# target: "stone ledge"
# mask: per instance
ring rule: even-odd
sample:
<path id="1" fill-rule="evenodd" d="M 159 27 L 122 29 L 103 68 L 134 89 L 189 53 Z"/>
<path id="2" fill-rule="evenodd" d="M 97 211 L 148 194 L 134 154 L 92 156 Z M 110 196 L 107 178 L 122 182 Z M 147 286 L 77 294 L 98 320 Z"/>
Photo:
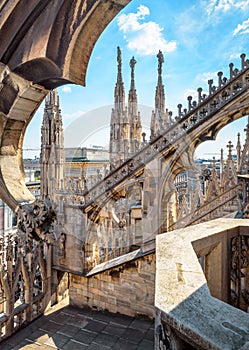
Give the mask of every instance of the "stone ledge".
<path id="1" fill-rule="evenodd" d="M 90 277 L 94 275 L 98 274 L 110 269 L 117 267 L 121 265 L 138 259 L 142 257 L 150 254 L 154 252 L 155 251 L 149 251 L 143 252 L 139 249 L 138 249 L 134 251 L 118 257 L 106 262 L 97 265 L 91 270 L 86 274 L 86 277 Z"/>
<path id="2" fill-rule="evenodd" d="M 227 349 L 245 349 L 249 339 L 249 315 L 211 296 L 206 279 L 200 265 L 194 248 L 197 249 L 200 242 L 204 240 L 212 242 L 214 236 L 227 234 L 232 230 L 243 231 L 245 227 L 249 229 L 249 220 L 233 219 L 226 218 L 214 220 L 209 222 L 177 230 L 157 236 L 156 243 L 156 253 L 157 263 L 156 282 L 155 305 L 157 309 L 157 323 L 161 321 L 167 324 L 180 334 L 183 340 L 200 349 L 218 349 L 222 350 Z"/>

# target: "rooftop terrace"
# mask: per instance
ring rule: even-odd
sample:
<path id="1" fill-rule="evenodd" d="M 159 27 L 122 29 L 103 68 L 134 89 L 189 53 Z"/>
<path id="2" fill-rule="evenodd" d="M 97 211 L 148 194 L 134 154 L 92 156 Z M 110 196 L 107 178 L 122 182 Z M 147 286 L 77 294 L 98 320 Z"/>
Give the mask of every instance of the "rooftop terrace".
<path id="1" fill-rule="evenodd" d="M 26 350 L 45 350 L 61 349 L 66 350 L 82 350 L 86 349 L 93 350 L 107 350 L 111 349 L 122 350 L 150 350 L 154 349 L 154 322 L 143 319 L 138 319 L 122 315 L 75 308 L 68 305 L 67 301 L 64 301 L 53 307 L 41 317 L 6 340 L 0 346 L 1 350 L 15 350 L 19 349 Z"/>

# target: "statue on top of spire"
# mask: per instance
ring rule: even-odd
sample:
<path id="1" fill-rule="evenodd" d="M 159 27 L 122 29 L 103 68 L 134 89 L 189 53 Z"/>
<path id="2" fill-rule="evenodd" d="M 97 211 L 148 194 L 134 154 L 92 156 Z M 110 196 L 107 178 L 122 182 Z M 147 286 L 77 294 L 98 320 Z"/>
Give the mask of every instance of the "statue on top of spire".
<path id="1" fill-rule="evenodd" d="M 158 55 L 157 53 L 158 63 L 158 72 L 160 76 L 162 73 L 162 63 L 164 63 L 164 58 L 163 54 L 161 50 L 160 49 Z"/>
<path id="2" fill-rule="evenodd" d="M 134 69 L 136 63 L 137 63 L 134 57 L 134 55 L 130 61 L 130 65 L 131 69 Z"/>
<path id="3" fill-rule="evenodd" d="M 137 63 L 134 57 L 134 55 L 130 61 L 131 73 L 131 77 L 133 81 L 134 79 L 134 68 L 136 63 Z"/>
<path id="4" fill-rule="evenodd" d="M 121 52 L 120 47 L 117 47 L 117 61 L 119 66 L 121 66 L 122 62 L 121 56 Z"/>

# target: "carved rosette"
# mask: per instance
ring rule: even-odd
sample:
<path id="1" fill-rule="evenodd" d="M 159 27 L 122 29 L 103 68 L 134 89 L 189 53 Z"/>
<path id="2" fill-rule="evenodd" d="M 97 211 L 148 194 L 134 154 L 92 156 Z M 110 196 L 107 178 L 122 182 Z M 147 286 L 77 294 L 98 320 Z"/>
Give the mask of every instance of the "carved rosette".
<path id="1" fill-rule="evenodd" d="M 43 200 L 38 199 L 31 204 L 27 204 L 20 207 L 17 213 L 17 225 L 19 234 L 26 237 L 27 241 L 28 240 L 34 239 L 38 241 L 46 241 L 47 243 L 51 243 L 54 241 L 53 232 L 53 224 L 56 218 L 55 210 L 51 202 L 47 199 Z"/>

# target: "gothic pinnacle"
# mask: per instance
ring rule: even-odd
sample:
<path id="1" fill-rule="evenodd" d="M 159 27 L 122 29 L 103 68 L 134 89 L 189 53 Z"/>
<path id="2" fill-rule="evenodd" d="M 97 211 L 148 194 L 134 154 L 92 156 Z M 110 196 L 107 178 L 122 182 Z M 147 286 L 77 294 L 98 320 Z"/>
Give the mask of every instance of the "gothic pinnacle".
<path id="1" fill-rule="evenodd" d="M 228 159 L 232 159 L 232 151 L 233 145 L 231 141 L 229 141 L 227 146 L 228 150 Z"/>
<path id="2" fill-rule="evenodd" d="M 240 133 L 238 133 L 237 136 L 237 150 L 240 146 L 241 147 L 240 137 Z"/>

